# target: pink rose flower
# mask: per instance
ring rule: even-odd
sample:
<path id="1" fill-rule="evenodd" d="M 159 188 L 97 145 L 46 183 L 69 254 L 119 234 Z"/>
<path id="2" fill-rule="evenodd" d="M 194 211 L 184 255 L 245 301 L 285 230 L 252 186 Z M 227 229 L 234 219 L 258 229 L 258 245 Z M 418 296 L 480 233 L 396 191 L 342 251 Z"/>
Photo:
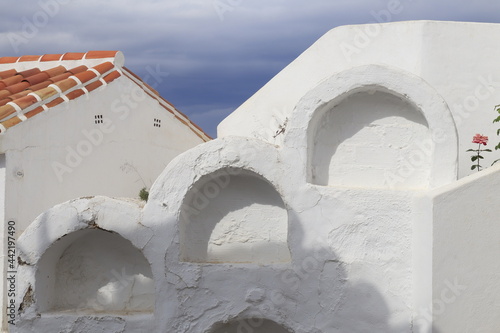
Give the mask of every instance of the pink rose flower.
<path id="1" fill-rule="evenodd" d="M 489 137 L 485 136 L 478 134 L 477 134 L 473 137 L 473 141 L 472 142 L 474 143 L 486 145 Z"/>

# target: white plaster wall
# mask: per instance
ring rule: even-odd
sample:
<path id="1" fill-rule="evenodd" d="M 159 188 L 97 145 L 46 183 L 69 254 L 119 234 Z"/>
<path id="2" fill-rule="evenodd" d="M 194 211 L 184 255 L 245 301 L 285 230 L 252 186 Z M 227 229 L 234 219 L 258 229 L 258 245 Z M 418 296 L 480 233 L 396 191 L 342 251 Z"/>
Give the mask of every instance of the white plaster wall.
<path id="1" fill-rule="evenodd" d="M 39 216 L 27 229 L 18 240 L 19 261 L 17 295 L 16 301 L 19 308 L 16 325 L 10 325 L 10 332 L 62 332 L 66 333 L 107 331 L 115 333 L 144 331 L 154 332 L 154 309 L 157 299 L 155 295 L 156 283 L 164 274 L 158 266 L 154 271 L 150 263 L 162 261 L 155 254 L 145 248 L 150 244 L 155 250 L 161 247 L 153 241 L 153 231 L 141 225 L 141 204 L 137 201 L 129 200 L 125 201 L 101 197 L 93 197 L 71 201 L 56 206 Z"/>
<path id="2" fill-rule="evenodd" d="M 347 332 L 359 330 L 380 333 L 412 332 L 414 314 L 413 257 L 414 192 L 397 190 L 318 186 L 307 183 L 305 168 L 298 168 L 298 149 L 280 148 L 257 140 L 232 137 L 212 141 L 194 148 L 176 157 L 167 167 L 153 186 L 148 203 L 142 208 L 135 203 L 100 197 L 75 200 L 56 206 L 37 218 L 19 238 L 20 259 L 18 304 L 23 306 L 14 332 L 88 332 L 99 327 L 111 332 L 133 332 L 143 325 L 139 331 L 189 333 L 216 333 L 222 329 L 234 329 L 234 323 L 223 328 L 222 323 L 238 322 L 246 318 L 260 318 L 268 320 L 252 327 L 255 332 L 288 331 L 296 333 Z M 51 288 L 40 288 L 42 267 L 56 271 L 61 252 L 71 256 L 83 251 L 96 227 L 120 234 L 141 251 L 151 265 L 156 300 L 153 314 L 147 315 L 116 313 L 113 309 L 100 313 L 44 312 L 43 308 L 58 307 L 55 303 L 43 305 L 43 299 L 50 299 Z M 182 234 L 185 203 L 209 178 L 220 186 L 219 195 L 210 197 L 207 206 L 236 211 L 251 201 L 258 201 L 263 209 L 257 216 L 263 219 L 244 219 L 255 231 L 266 227 L 261 220 L 274 223 L 276 216 L 263 216 L 268 208 L 280 207 L 286 209 L 286 238 L 290 255 L 288 262 L 207 262 L 197 263 L 182 260 Z M 219 181 L 223 170 L 244 170 L 227 184 Z M 43 262 L 43 257 L 59 239 L 63 242 L 49 257 L 52 267 Z M 88 250 L 88 260 L 97 256 L 97 249 Z M 79 238 L 76 232 L 88 232 Z M 30 296 L 30 286 L 34 297 L 34 304 Z"/>
<path id="3" fill-rule="evenodd" d="M 181 233 L 182 251 L 181 255 L 184 261 L 196 262 L 227 263 L 254 263 L 265 264 L 291 261 L 287 243 L 288 229 L 288 215 L 283 202 L 279 195 L 273 187 L 256 175 L 246 174 L 240 170 L 234 170 L 228 169 L 200 180 L 190 192 L 183 204 L 184 211 L 181 215 Z"/>
<path id="4" fill-rule="evenodd" d="M 54 107 L 48 112 L 40 114 L 24 123 L 9 129 L 3 140 L 3 145 L 7 158 L 7 180 L 6 217 L 17 222 L 19 233 L 23 231 L 36 216 L 56 204 L 78 197 L 94 195 L 102 195 L 137 198 L 141 188 L 150 186 L 173 157 L 203 141 L 188 128 L 128 79 L 122 76 L 101 90 L 93 91 L 89 99 L 83 96 L 78 99 Z M 95 124 L 94 118 L 95 114 L 103 114 L 105 124 Z M 160 128 L 153 126 L 154 118 L 162 119 Z"/>
<path id="5" fill-rule="evenodd" d="M 215 323 L 237 321 L 246 318 L 266 318 L 293 332 L 346 332 L 358 329 L 371 332 L 411 332 L 414 304 L 412 263 L 413 193 L 383 189 L 356 189 L 316 186 L 307 183 L 305 169 L 297 167 L 299 161 L 296 149 L 281 149 L 257 140 L 230 137 L 216 140 L 190 150 L 174 159 L 155 183 L 144 211 L 144 224 L 155 229 L 165 226 L 166 264 L 167 271 L 166 282 L 159 294 L 162 298 L 171 300 L 170 304 L 163 304 L 167 313 L 169 329 L 178 332 L 209 332 Z M 197 181 L 227 168 L 248 170 L 267 180 L 280 194 L 288 213 L 288 245 L 291 256 L 291 263 L 200 263 L 178 261 L 182 248 L 182 215 L 180 211 L 190 190 L 197 189 Z M 217 203 L 218 196 L 209 200 Z M 256 332 L 264 327 L 253 327 Z"/>
<path id="6" fill-rule="evenodd" d="M 413 156 L 420 143 L 430 140 L 430 133 L 425 119 L 418 109 L 402 98 L 379 90 L 371 90 L 352 93 L 336 105 L 329 105 L 325 113 L 316 115 L 310 127 L 312 139 L 310 150 L 311 158 L 310 182 L 320 185 L 334 185 L 362 187 L 426 188 L 429 184 L 431 161 L 431 154 L 421 154 Z M 405 163 L 414 159 L 416 163 L 411 174 L 400 181 L 395 180 L 400 170 L 406 167 Z"/>
<path id="7" fill-rule="evenodd" d="M 412 21 L 380 24 L 345 26 L 338 27 L 328 32 L 251 97 L 218 126 L 218 137 L 232 135 L 253 137 L 281 145 L 279 136 L 273 138 L 290 116 L 301 98 L 327 78 L 355 67 L 373 64 L 385 65 L 411 73 L 422 78 L 442 96 L 450 108 L 459 133 L 459 178 L 470 174 L 470 155 L 464 151 L 471 148 L 472 135 L 479 132 L 489 136 L 493 142 L 497 142 L 496 127 L 491 121 L 497 116 L 492 107 L 499 104 L 498 95 L 500 87 L 500 70 L 497 66 L 500 50 L 494 46 L 500 44 L 500 24 L 461 22 Z M 485 158 L 485 165 L 489 165 L 496 157 L 491 154 Z"/>
<path id="8" fill-rule="evenodd" d="M 66 248 L 60 249 L 57 243 L 50 248 L 41 260 L 37 280 L 37 290 L 49 291 L 51 295 L 37 298 L 39 302 L 43 302 L 44 298 L 51 299 L 51 306 L 46 308 L 40 307 L 41 312 L 49 312 L 72 311 L 94 313 L 119 313 L 152 312 L 154 308 L 154 284 L 149 264 L 139 250 L 135 249 L 130 242 L 118 235 L 99 230 L 87 230 L 77 239 L 73 239 Z M 56 269 L 48 271 L 48 267 Z"/>
<path id="9" fill-rule="evenodd" d="M 500 166 L 495 166 L 487 170 L 464 178 L 456 183 L 435 191 L 431 195 L 433 202 L 433 217 L 434 221 L 433 234 L 433 293 L 432 310 L 436 332 L 478 332 L 491 333 L 498 332 L 500 320 L 500 264 L 498 258 L 500 251 L 500 228 L 498 210 L 500 200 L 496 194 L 500 184 Z"/>

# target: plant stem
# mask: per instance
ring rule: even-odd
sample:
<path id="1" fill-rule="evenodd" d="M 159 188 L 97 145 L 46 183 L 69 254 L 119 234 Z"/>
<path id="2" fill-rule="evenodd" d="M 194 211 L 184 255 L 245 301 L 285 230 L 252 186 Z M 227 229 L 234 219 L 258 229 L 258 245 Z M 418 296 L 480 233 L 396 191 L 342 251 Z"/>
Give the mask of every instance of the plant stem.
<path id="1" fill-rule="evenodd" d="M 480 158 L 479 158 L 481 150 L 481 143 L 479 143 L 478 146 L 478 152 L 477 165 L 478 173 L 480 169 L 480 163 L 479 165 Z"/>

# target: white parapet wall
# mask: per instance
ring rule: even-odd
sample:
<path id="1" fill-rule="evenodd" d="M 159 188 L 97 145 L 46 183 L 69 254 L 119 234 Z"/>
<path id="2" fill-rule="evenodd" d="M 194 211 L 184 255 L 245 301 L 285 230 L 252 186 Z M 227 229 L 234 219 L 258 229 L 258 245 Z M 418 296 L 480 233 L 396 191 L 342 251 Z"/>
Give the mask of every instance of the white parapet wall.
<path id="1" fill-rule="evenodd" d="M 500 184 L 500 164 L 432 192 L 433 211 L 433 286 L 432 311 L 436 332 L 498 332 L 500 325 L 500 263 L 499 259 L 500 249 L 500 198 L 497 194 Z"/>

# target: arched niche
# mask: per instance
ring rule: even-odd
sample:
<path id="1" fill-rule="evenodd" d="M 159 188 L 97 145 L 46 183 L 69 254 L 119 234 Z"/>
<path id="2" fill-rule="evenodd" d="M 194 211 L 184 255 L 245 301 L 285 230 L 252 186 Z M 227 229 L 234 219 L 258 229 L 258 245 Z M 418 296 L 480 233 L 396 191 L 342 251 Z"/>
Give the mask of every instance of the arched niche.
<path id="1" fill-rule="evenodd" d="M 425 188 L 429 186 L 434 150 L 434 144 L 429 126 L 420 109 L 405 97 L 379 86 L 366 86 L 349 92 L 327 103 L 316 112 L 309 125 L 309 181 L 315 185 L 387 188 L 405 188 L 412 189 Z"/>
<path id="2" fill-rule="evenodd" d="M 296 153 L 295 160 L 300 159 L 306 163 L 295 165 L 296 169 L 308 182 L 316 185 L 402 189 L 423 188 L 433 188 L 451 183 L 457 179 L 458 161 L 458 139 L 456 127 L 448 105 L 442 96 L 421 77 L 398 68 L 385 65 L 371 64 L 353 68 L 337 73 L 320 83 L 301 98 L 293 110 L 285 132 L 284 143 L 285 148 L 293 148 Z M 405 140 L 410 141 L 408 145 L 400 145 Z"/>
<path id="3" fill-rule="evenodd" d="M 54 242 L 41 257 L 36 274 L 36 298 L 40 312 L 79 312 L 95 314 L 101 313 L 110 314 L 122 314 L 145 313 L 153 312 L 155 300 L 154 285 L 150 265 L 140 250 L 133 246 L 131 242 L 116 233 L 98 229 L 83 229 L 67 235 Z"/>
<path id="4" fill-rule="evenodd" d="M 195 183 L 185 196 L 181 209 L 179 226 L 181 246 L 181 261 L 204 263 L 252 263 L 267 264 L 291 261 L 287 242 L 288 228 L 288 214 L 281 196 L 271 184 L 258 174 L 240 169 L 227 168 L 205 176 Z"/>
<path id="5" fill-rule="evenodd" d="M 228 323 L 224 323 L 216 324 L 213 329 L 208 332 L 211 333 L 238 333 L 242 332 L 263 333 L 292 333 L 291 331 L 286 329 L 282 326 L 273 321 L 266 319 L 254 318 L 247 319 L 235 320 Z"/>

